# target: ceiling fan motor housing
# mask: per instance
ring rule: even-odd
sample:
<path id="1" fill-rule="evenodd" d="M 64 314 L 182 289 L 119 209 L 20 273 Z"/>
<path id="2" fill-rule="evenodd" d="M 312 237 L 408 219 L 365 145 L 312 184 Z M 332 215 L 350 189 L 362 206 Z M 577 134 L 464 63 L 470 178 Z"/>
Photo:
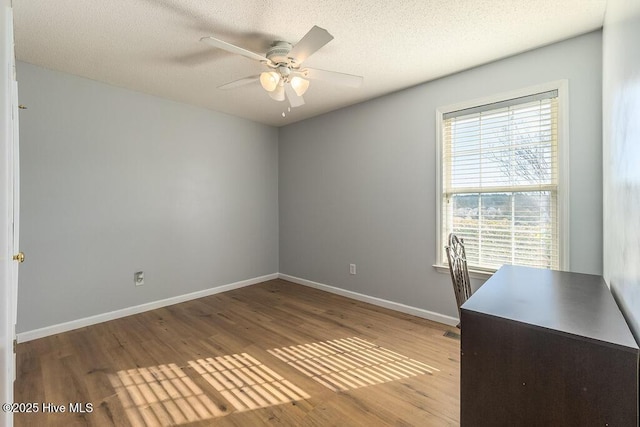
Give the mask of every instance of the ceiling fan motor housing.
<path id="1" fill-rule="evenodd" d="M 275 64 L 290 64 L 290 60 L 288 55 L 292 48 L 293 47 L 290 43 L 282 41 L 275 41 L 266 53 L 266 57 Z"/>

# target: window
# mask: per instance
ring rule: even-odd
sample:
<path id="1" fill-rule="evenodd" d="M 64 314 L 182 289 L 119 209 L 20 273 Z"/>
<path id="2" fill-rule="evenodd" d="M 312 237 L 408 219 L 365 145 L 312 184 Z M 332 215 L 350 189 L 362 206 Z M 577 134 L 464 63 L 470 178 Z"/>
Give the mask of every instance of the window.
<path id="1" fill-rule="evenodd" d="M 536 92 L 474 105 L 470 105 L 438 111 L 441 149 L 439 207 L 439 264 L 446 265 L 445 247 L 448 234 L 452 232 L 464 239 L 467 258 L 470 269 L 492 271 L 504 264 L 512 264 L 555 269 L 564 268 L 565 250 L 562 230 L 564 209 L 560 148 L 559 91 L 556 84 L 555 89 Z"/>

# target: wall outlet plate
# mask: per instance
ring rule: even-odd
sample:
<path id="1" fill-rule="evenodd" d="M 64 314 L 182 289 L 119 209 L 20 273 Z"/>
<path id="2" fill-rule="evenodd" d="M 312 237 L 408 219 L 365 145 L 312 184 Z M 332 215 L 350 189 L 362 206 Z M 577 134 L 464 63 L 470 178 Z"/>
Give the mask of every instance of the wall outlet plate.
<path id="1" fill-rule="evenodd" d="M 350 264 L 349 266 L 349 270 L 351 275 L 355 275 L 356 273 L 356 265 L 354 264 Z"/>
<path id="2" fill-rule="evenodd" d="M 140 286 L 144 284 L 144 271 L 134 272 L 134 283 L 136 286 Z"/>

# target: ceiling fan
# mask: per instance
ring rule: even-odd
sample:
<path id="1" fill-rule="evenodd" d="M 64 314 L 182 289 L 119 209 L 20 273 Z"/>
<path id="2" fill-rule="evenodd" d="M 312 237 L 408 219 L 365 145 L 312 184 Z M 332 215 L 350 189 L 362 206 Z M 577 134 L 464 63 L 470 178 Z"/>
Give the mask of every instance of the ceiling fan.
<path id="1" fill-rule="evenodd" d="M 309 32 L 295 45 L 284 41 L 275 41 L 264 55 L 258 54 L 213 37 L 202 37 L 201 41 L 214 47 L 258 61 L 265 65 L 268 69 L 260 74 L 236 80 L 218 87 L 220 89 L 231 89 L 259 81 L 270 97 L 278 101 L 283 101 L 287 99 L 292 107 L 297 107 L 305 104 L 302 96 L 307 90 L 310 83 L 308 79 L 324 80 L 333 83 L 356 88 L 362 85 L 363 77 L 349 74 L 310 68 L 301 68 L 302 63 L 310 56 L 334 38 L 327 30 L 314 25 Z"/>

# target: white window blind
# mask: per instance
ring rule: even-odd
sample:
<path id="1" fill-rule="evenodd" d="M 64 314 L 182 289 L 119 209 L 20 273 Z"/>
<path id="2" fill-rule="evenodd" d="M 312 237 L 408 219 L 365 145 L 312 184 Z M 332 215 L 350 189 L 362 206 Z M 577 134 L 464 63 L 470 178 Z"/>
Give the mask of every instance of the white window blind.
<path id="1" fill-rule="evenodd" d="M 442 160 L 441 241 L 446 243 L 449 232 L 453 232 L 464 240 L 469 268 L 494 270 L 504 264 L 511 264 L 558 269 L 560 264 L 558 198 L 558 92 L 554 90 L 528 96 L 446 113 L 442 117 Z M 443 250 L 441 263 L 446 264 Z"/>

